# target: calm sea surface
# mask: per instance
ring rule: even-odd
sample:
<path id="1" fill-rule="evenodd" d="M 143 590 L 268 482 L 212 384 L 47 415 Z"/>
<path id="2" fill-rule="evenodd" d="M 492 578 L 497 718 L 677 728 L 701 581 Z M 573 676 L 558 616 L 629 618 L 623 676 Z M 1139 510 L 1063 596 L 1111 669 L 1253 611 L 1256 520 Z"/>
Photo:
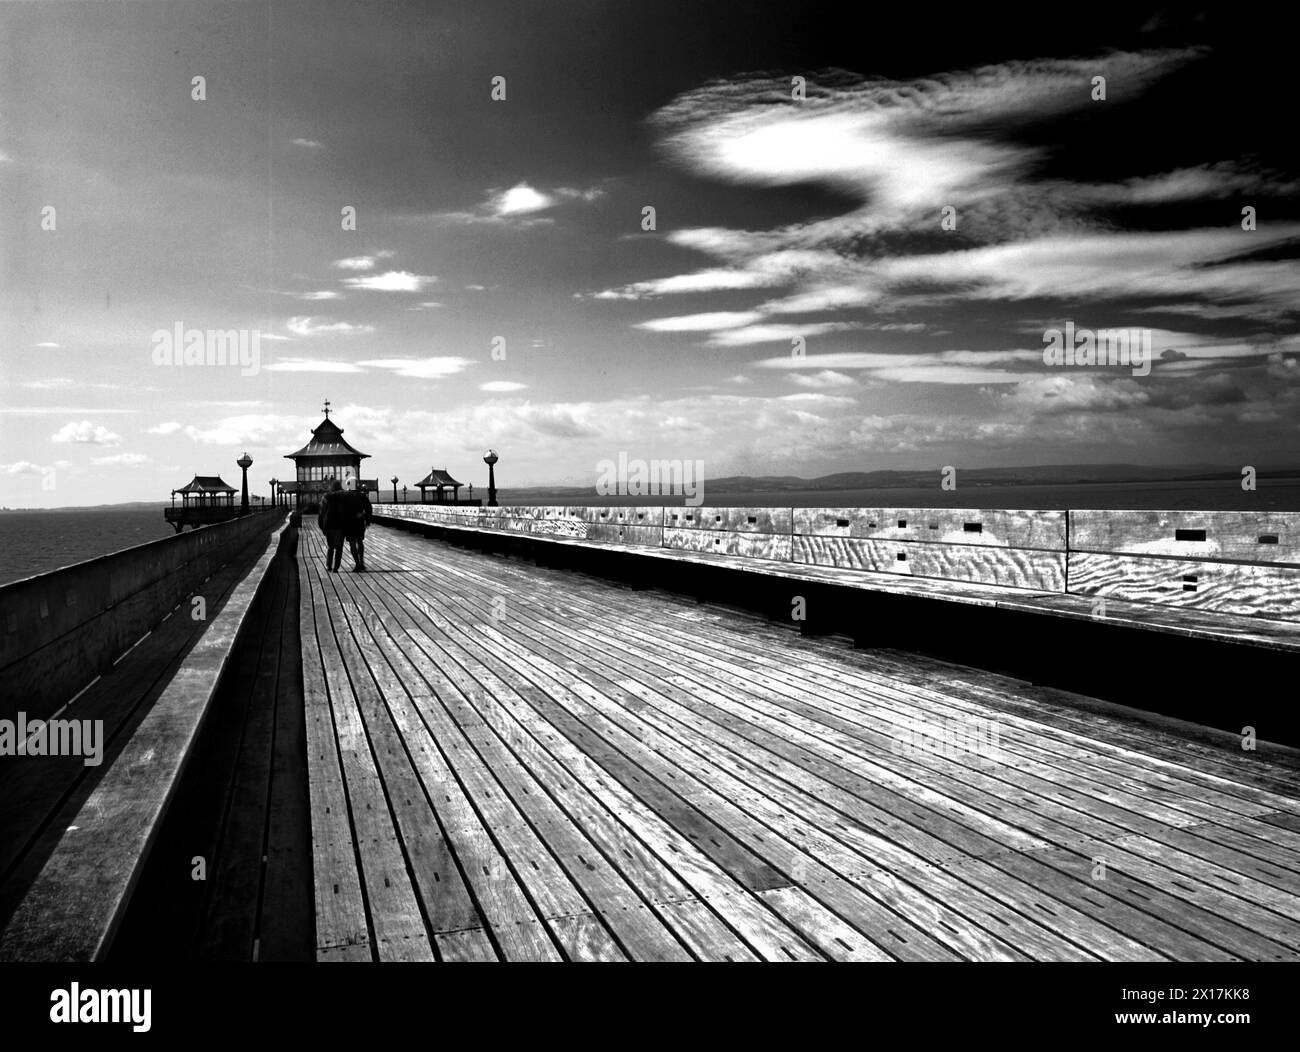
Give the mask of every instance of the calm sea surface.
<path id="1" fill-rule="evenodd" d="M 1244 492 L 1237 481 L 1153 483 L 1083 484 L 1059 486 L 961 486 L 954 490 L 893 488 L 864 490 L 712 493 L 704 486 L 704 503 L 711 506 L 886 507 L 948 507 L 996 509 L 1211 510 L 1300 511 L 1300 479 L 1260 480 L 1256 492 Z M 153 510 L 56 511 L 0 512 L 0 585 L 174 534 L 171 527 L 164 522 L 161 505 Z M 504 504 L 590 504 L 594 505 L 683 504 L 683 498 L 611 498 L 592 495 L 586 497 L 522 498 L 502 489 L 499 500 Z"/>
<path id="2" fill-rule="evenodd" d="M 165 522 L 161 503 L 155 510 L 46 511 L 0 512 L 0 584 L 6 583 L 165 537 L 175 535 L 172 527 Z"/>
<path id="3" fill-rule="evenodd" d="M 943 491 L 937 487 L 791 491 L 710 491 L 707 481 L 703 487 L 704 506 L 778 507 L 880 507 L 1056 510 L 1085 509 L 1114 510 L 1213 510 L 1300 511 L 1300 479 L 1259 480 L 1256 492 L 1243 492 L 1238 481 L 995 486 L 961 485 L 959 476 L 957 490 Z M 499 491 L 500 504 L 588 504 L 596 506 L 683 505 L 683 497 L 571 497 L 555 498 L 513 497 L 508 490 Z"/>

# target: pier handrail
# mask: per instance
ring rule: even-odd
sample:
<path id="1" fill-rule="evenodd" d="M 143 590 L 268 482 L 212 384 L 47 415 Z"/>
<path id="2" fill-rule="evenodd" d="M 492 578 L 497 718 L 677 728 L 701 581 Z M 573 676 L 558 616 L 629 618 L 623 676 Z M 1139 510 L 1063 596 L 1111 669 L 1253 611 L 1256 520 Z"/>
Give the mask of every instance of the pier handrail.
<path id="1" fill-rule="evenodd" d="M 255 538 L 268 534 L 283 521 L 286 509 L 278 507 L 140 545 L 0 586 L 0 676 L 6 684 L 0 718 L 7 718 L 20 708 L 31 718 L 45 718 L 112 665 L 127 650 L 162 621 L 204 581 Z"/>
<path id="2" fill-rule="evenodd" d="M 1238 642 L 1282 650 L 1300 650 L 1300 512 L 1133 511 L 894 508 L 744 508 L 531 506 L 467 509 L 424 505 L 376 504 L 378 522 L 418 521 L 432 528 L 529 538 L 558 545 L 601 548 L 779 576 L 1076 619 L 1095 620 L 1193 637 Z"/>

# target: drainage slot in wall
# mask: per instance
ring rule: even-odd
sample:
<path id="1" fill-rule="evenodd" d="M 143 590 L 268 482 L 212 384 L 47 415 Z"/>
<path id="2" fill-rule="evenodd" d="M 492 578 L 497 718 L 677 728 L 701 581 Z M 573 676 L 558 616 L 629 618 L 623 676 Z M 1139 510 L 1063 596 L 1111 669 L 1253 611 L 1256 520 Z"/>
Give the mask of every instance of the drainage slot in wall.
<path id="1" fill-rule="evenodd" d="M 1206 531 L 1203 529 L 1177 529 L 1174 536 L 1177 541 L 1204 542 L 1206 539 Z"/>
<path id="2" fill-rule="evenodd" d="M 907 524 L 907 520 L 903 519 L 899 519 L 901 520 L 897 520 L 897 524 L 898 528 L 903 529 L 901 528 L 906 528 Z"/>
<path id="3" fill-rule="evenodd" d="M 837 527 L 850 527 L 850 520 L 845 518 L 837 518 L 836 523 Z"/>
<path id="4" fill-rule="evenodd" d="M 1263 544 L 1271 544 L 1275 545 L 1279 543 L 1279 539 L 1277 535 L 1260 535 L 1258 538 L 1258 543 Z"/>
<path id="5" fill-rule="evenodd" d="M 977 523 L 967 522 L 963 524 L 963 532 L 978 533 L 982 533 L 982 523 Z"/>

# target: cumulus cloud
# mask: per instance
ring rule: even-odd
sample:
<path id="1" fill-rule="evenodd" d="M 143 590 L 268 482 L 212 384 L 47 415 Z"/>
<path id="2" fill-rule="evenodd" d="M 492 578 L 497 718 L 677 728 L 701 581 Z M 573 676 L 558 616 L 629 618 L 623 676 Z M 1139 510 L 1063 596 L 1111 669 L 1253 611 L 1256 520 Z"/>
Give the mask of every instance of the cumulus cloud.
<path id="1" fill-rule="evenodd" d="M 152 458 L 146 455 L 137 453 L 122 453 L 105 456 L 90 458 L 93 466 L 137 466 L 153 462 Z"/>
<path id="2" fill-rule="evenodd" d="M 45 473 L 48 469 L 30 461 L 21 460 L 14 462 L 0 465 L 0 472 L 10 477 L 27 476 L 39 476 Z"/>
<path id="3" fill-rule="evenodd" d="M 73 421 L 66 424 L 50 437 L 52 442 L 63 444 L 116 445 L 121 441 L 121 437 L 107 428 L 94 424 L 88 420 Z"/>
<path id="4" fill-rule="evenodd" d="M 526 389 L 527 385 L 519 382 L 511 381 L 490 381 L 480 385 L 479 389 L 485 392 L 494 393 L 507 393 Z"/>

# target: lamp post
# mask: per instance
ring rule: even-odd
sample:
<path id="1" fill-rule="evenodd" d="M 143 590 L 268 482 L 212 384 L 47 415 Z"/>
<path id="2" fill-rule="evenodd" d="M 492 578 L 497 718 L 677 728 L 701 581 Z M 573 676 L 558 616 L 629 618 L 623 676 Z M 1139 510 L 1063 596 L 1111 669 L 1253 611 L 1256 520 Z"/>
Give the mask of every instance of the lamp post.
<path id="1" fill-rule="evenodd" d="M 270 480 L 271 498 L 271 503 L 273 507 L 278 505 L 278 497 L 276 488 L 278 484 L 278 480 L 273 478 Z"/>
<path id="2" fill-rule="evenodd" d="M 402 502 L 404 505 L 407 501 L 407 486 L 404 484 L 402 488 Z"/>
<path id="3" fill-rule="evenodd" d="M 397 487 L 398 477 L 394 475 L 391 479 L 393 487 L 393 502 L 397 504 Z"/>
<path id="4" fill-rule="evenodd" d="M 499 458 L 495 450 L 489 449 L 484 454 L 483 459 L 489 468 L 488 497 L 488 507 L 497 507 L 495 480 L 494 475 L 494 465 L 498 462 Z"/>
<path id="5" fill-rule="evenodd" d="M 253 462 L 246 451 L 236 463 L 242 470 L 242 482 L 241 505 L 240 515 L 244 515 L 248 514 L 249 508 L 249 500 L 247 478 L 247 471 Z"/>

